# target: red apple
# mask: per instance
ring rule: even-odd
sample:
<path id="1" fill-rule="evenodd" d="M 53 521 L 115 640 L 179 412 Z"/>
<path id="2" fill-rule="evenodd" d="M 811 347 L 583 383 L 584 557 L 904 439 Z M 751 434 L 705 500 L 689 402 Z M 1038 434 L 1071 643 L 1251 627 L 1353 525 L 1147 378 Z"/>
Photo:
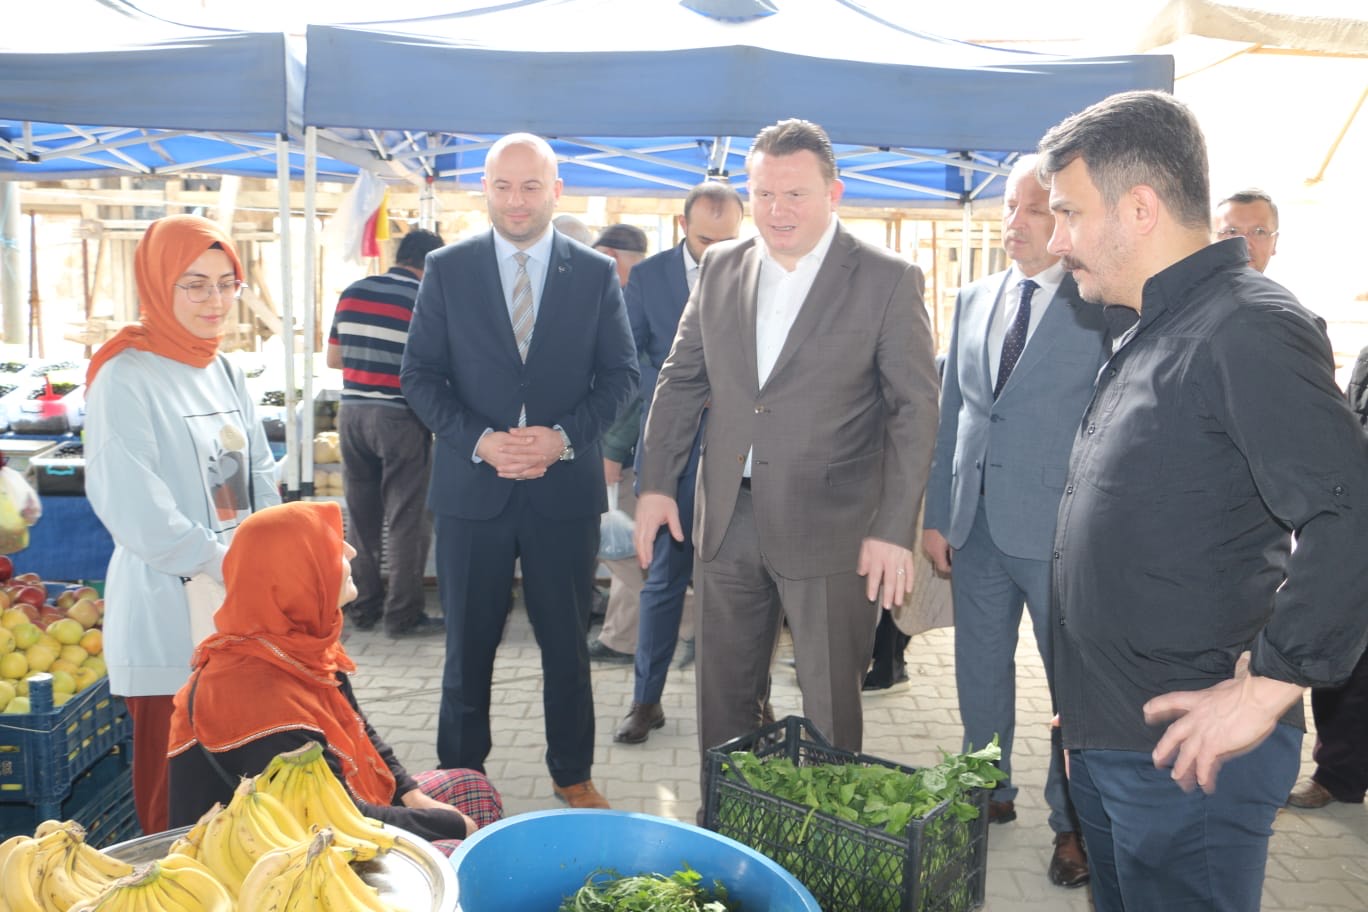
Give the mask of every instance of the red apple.
<path id="1" fill-rule="evenodd" d="M 46 602 L 46 593 L 45 589 L 39 586 L 24 586 L 18 592 L 15 597 L 15 601 L 22 602 L 40 608 Z"/>
<path id="2" fill-rule="evenodd" d="M 55 601 L 56 607 L 65 611 L 73 605 L 77 599 L 74 589 L 67 589 L 58 594 Z"/>
<path id="3" fill-rule="evenodd" d="M 11 578 L 13 583 L 17 584 L 36 585 L 40 585 L 42 582 L 41 578 L 37 573 L 27 572 L 16 575 Z"/>
<path id="4" fill-rule="evenodd" d="M 66 617 L 66 614 L 53 606 L 44 606 L 39 613 L 38 621 L 34 622 L 42 629 L 45 630 L 53 623 Z"/>
<path id="5" fill-rule="evenodd" d="M 4 582 L 9 580 L 13 574 L 14 569 L 12 560 L 8 556 L 0 555 L 0 582 Z"/>
<path id="6" fill-rule="evenodd" d="M 36 626 L 41 612 L 41 607 L 24 602 L 16 602 L 14 606 L 20 609 Z"/>

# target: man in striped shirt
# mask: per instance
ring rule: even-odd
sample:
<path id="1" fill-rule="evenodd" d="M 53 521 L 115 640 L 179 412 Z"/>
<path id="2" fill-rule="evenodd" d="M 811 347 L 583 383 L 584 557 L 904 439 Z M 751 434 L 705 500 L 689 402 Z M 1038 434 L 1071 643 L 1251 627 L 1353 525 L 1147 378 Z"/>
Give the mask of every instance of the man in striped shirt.
<path id="1" fill-rule="evenodd" d="M 442 620 L 425 615 L 423 581 L 431 534 L 431 519 L 423 501 L 430 478 L 431 432 L 409 408 L 400 390 L 400 366 L 426 255 L 444 244 L 435 232 L 419 229 L 405 235 L 399 246 L 394 267 L 382 275 L 368 276 L 352 284 L 341 294 L 330 333 L 326 364 L 343 371 L 343 392 L 338 421 L 348 519 L 347 539 L 357 551 L 351 567 L 359 595 L 347 608 L 354 626 L 366 631 L 382 620 L 390 637 L 437 635 L 446 632 Z M 380 576 L 383 527 L 388 526 L 387 579 Z"/>

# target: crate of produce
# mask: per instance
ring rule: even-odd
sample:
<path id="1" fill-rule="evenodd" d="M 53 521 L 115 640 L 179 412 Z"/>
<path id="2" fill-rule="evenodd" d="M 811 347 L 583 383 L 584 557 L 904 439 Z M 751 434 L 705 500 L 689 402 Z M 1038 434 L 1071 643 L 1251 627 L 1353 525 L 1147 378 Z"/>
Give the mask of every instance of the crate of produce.
<path id="1" fill-rule="evenodd" d="M 100 849 L 141 835 L 133 798 L 131 763 L 131 742 L 122 742 L 108 752 L 73 782 L 69 796 L 54 810 L 30 804 L 0 804 L 0 840 L 22 834 L 31 834 L 42 821 L 51 819 L 76 820 L 86 829 L 86 842 Z"/>
<path id="2" fill-rule="evenodd" d="M 733 752 L 750 752 L 763 764 L 785 759 L 797 769 L 819 765 L 881 767 L 914 775 L 914 769 L 870 756 L 837 750 L 805 718 L 789 717 L 708 751 L 706 763 L 705 826 L 752 848 L 778 862 L 807 887 L 827 912 L 961 912 L 982 906 L 986 880 L 988 790 L 976 787 L 963 798 L 978 814 L 968 820 L 969 808 L 944 801 L 920 818 L 910 819 L 900 833 L 891 833 L 881 827 L 863 825 L 809 805 L 784 798 L 752 785 L 730 759 Z"/>
<path id="3" fill-rule="evenodd" d="M 132 725 L 123 700 L 110 694 L 108 678 L 102 678 L 76 694 L 62 707 L 53 706 L 50 674 L 38 674 L 29 678 L 31 712 L 0 714 L 0 806 L 18 802 L 34 806 L 43 819 L 60 816 L 61 803 L 71 795 L 75 781 L 117 746 L 132 739 Z"/>

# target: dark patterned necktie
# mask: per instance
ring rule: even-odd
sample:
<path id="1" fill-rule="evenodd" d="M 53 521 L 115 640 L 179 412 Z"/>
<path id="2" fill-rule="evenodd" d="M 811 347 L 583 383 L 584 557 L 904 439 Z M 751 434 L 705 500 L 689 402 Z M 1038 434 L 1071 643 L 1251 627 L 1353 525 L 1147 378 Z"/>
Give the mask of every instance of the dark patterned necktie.
<path id="1" fill-rule="evenodd" d="M 1020 303 L 1014 320 L 1007 332 L 1004 340 L 995 387 L 993 392 L 994 400 L 999 396 L 1024 349 L 1031 316 L 1031 300 L 1035 290 L 1040 286 L 1031 279 L 1024 279 L 1020 284 Z"/>

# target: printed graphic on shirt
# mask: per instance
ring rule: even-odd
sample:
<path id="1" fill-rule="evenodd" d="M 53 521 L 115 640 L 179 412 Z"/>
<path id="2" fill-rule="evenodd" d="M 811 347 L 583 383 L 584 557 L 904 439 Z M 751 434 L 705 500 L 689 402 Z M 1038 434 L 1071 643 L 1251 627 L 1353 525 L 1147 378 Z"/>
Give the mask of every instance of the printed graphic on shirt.
<path id="1" fill-rule="evenodd" d="M 239 411 L 231 410 L 225 412 L 186 416 L 187 425 L 204 482 L 208 507 L 206 512 L 216 533 L 234 529 L 250 512 L 248 474 L 251 470 L 247 436 L 243 429 L 244 422 Z"/>

